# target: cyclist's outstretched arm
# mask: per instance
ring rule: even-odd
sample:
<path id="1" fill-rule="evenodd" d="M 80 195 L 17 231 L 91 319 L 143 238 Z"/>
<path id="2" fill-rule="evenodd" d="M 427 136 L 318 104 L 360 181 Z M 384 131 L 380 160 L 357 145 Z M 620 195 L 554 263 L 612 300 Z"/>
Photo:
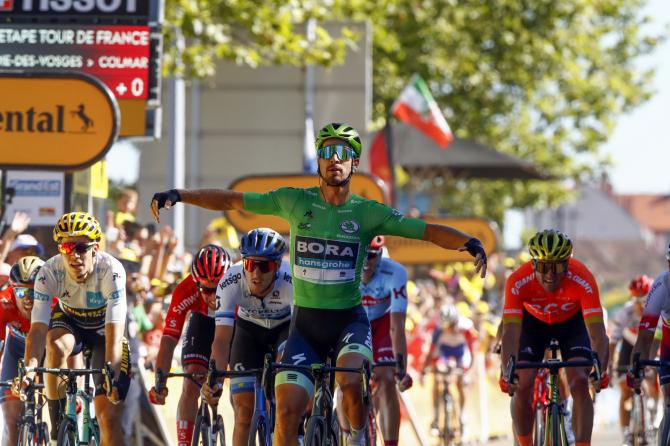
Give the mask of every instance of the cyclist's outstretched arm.
<path id="1" fill-rule="evenodd" d="M 467 251 L 475 258 L 475 263 L 476 271 L 481 273 L 481 277 L 485 277 L 487 266 L 487 259 L 486 254 L 480 241 L 470 235 L 449 226 L 436 224 L 426 224 L 423 240 L 431 242 L 443 248 L 452 250 Z"/>
<path id="2" fill-rule="evenodd" d="M 24 357 L 25 359 L 25 365 L 28 367 L 37 367 L 39 364 L 39 360 L 44 354 L 48 329 L 48 325 L 40 322 L 32 322 L 29 332 L 26 338 L 26 344 Z"/>
<path id="3" fill-rule="evenodd" d="M 151 204 L 152 213 L 155 219 L 159 222 L 159 212 L 161 208 L 168 208 L 180 201 L 185 203 L 212 210 L 230 210 L 243 208 L 243 193 L 234 191 L 222 189 L 196 189 L 192 190 L 180 189 L 171 189 L 171 190 L 154 194 Z"/>

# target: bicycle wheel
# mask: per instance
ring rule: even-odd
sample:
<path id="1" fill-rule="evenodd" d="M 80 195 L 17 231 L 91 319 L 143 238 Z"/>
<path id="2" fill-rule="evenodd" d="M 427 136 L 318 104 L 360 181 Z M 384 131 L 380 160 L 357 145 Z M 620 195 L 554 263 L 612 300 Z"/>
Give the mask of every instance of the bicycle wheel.
<path id="1" fill-rule="evenodd" d="M 89 429 L 89 441 L 88 445 L 93 446 L 100 446 L 100 429 L 97 421 L 94 417 L 90 422 Z"/>
<path id="2" fill-rule="evenodd" d="M 307 423 L 305 439 L 305 446 L 326 446 L 326 439 L 328 438 L 328 434 L 325 421 L 325 417 L 321 416 L 313 416 L 309 418 Z"/>
<path id="3" fill-rule="evenodd" d="M 248 442 L 248 446 L 271 446 L 270 431 L 268 420 L 264 415 L 254 414 L 251 422 Z"/>
<path id="4" fill-rule="evenodd" d="M 567 436 L 565 430 L 563 417 L 560 408 L 557 404 L 552 404 L 550 410 L 550 421 L 549 425 L 550 433 L 549 437 L 550 441 L 549 446 L 568 446 Z"/>
<path id="5" fill-rule="evenodd" d="M 72 418 L 65 417 L 61 422 L 58 429 L 57 444 L 60 446 L 79 446 L 78 435 L 78 430 L 76 422 Z"/>
<path id="6" fill-rule="evenodd" d="M 331 416 L 330 428 L 327 440 L 327 444 L 330 446 L 344 446 L 344 442 L 341 436 L 341 431 L 338 419 L 334 412 Z"/>
<path id="7" fill-rule="evenodd" d="M 377 427 L 375 410 L 371 406 L 368 412 L 368 416 L 366 430 L 366 438 L 365 440 L 366 446 L 376 446 L 377 444 L 378 431 Z"/>
<path id="8" fill-rule="evenodd" d="M 198 414 L 195 421 L 192 439 L 191 446 L 210 446 L 211 432 L 211 426 L 209 420 L 202 417 L 202 415 Z"/>
<path id="9" fill-rule="evenodd" d="M 48 446 L 49 442 L 49 431 L 48 426 L 46 422 L 42 422 L 40 426 L 38 427 L 37 438 L 37 445 L 40 446 Z"/>
<path id="10" fill-rule="evenodd" d="M 454 423 L 455 413 L 455 402 L 447 386 L 445 387 L 444 402 L 442 437 L 445 446 L 449 446 L 455 443 L 457 432 L 457 419 Z"/>
<path id="11" fill-rule="evenodd" d="M 544 442 L 544 428 L 545 430 L 544 421 L 544 411 L 542 405 L 540 404 L 536 405 L 535 413 L 534 430 L 533 437 L 533 446 L 543 446 Z"/>
<path id="12" fill-rule="evenodd" d="M 220 415 L 217 415 L 216 421 L 212 427 L 212 446 L 226 446 L 225 437 L 225 431 L 223 419 Z"/>
<path id="13" fill-rule="evenodd" d="M 20 423 L 19 426 L 19 433 L 17 445 L 20 446 L 33 446 L 35 437 L 34 432 L 34 428 L 31 424 L 27 423 Z"/>

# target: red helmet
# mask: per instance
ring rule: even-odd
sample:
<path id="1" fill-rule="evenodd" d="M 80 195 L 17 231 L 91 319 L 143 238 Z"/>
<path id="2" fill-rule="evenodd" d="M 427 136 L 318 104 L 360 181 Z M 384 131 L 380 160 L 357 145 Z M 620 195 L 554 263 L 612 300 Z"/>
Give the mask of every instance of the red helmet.
<path id="1" fill-rule="evenodd" d="M 645 275 L 639 275 L 632 279 L 629 285 L 629 289 L 631 296 L 636 297 L 643 297 L 647 295 L 653 283 L 653 279 Z"/>
<path id="2" fill-rule="evenodd" d="M 191 270 L 192 275 L 195 281 L 199 282 L 204 280 L 212 282 L 218 282 L 231 265 L 231 259 L 227 252 L 218 245 L 208 244 L 199 250 L 195 256 L 192 263 Z"/>
<path id="3" fill-rule="evenodd" d="M 376 253 L 382 252 L 381 251 L 385 244 L 385 239 L 383 236 L 377 235 L 372 239 L 368 248 L 367 252 Z"/>

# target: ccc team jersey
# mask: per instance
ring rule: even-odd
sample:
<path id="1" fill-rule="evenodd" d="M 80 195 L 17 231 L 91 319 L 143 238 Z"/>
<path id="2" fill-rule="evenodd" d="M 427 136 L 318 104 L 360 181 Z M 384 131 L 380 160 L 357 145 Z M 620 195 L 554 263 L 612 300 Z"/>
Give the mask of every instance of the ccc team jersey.
<path id="1" fill-rule="evenodd" d="M 376 320 L 388 312 L 397 313 L 405 313 L 407 308 L 407 294 L 406 290 L 407 276 L 405 268 L 400 264 L 388 258 L 381 258 L 372 279 L 366 285 L 361 282 L 360 289 L 362 297 L 362 303 L 370 321 Z"/>
<path id="2" fill-rule="evenodd" d="M 112 256 L 99 250 L 94 258 L 94 271 L 84 283 L 78 283 L 67 274 L 60 254 L 51 258 L 42 266 L 35 282 L 35 298 L 32 313 L 32 322 L 37 322 L 49 325 L 51 315 L 51 305 L 53 297 L 58 297 L 59 305 L 65 314 L 91 328 L 100 328 L 106 323 L 123 323 L 126 319 L 127 304 L 126 299 L 126 273 L 121 263 Z"/>
<path id="3" fill-rule="evenodd" d="M 261 299 L 252 295 L 248 286 L 241 263 L 233 265 L 221 279 L 217 288 L 217 298 L 216 325 L 234 326 L 236 311 L 239 318 L 268 329 L 272 329 L 290 320 L 293 297 L 293 289 L 289 263 L 284 261 L 281 265 L 278 274 L 271 292 Z"/>
<path id="4" fill-rule="evenodd" d="M 571 257 L 568 262 L 568 269 L 558 289 L 554 293 L 545 291 L 535 277 L 532 261 L 525 263 L 510 275 L 506 282 L 505 291 L 505 301 L 503 313 L 503 319 L 505 323 L 513 322 L 520 323 L 524 309 L 537 319 L 548 324 L 555 324 L 568 320 L 581 310 L 585 323 L 603 321 L 603 310 L 600 302 L 597 284 L 592 274 L 584 264 Z"/>
<path id="5" fill-rule="evenodd" d="M 291 261 L 295 295 L 295 305 L 303 307 L 322 309 L 346 309 L 361 304 L 361 296 L 359 288 L 361 271 L 367 247 L 375 235 L 395 235 L 417 239 L 422 239 L 426 225 L 422 220 L 405 217 L 397 211 L 383 204 L 352 194 L 345 204 L 337 206 L 325 202 L 318 187 L 304 189 L 292 188 L 281 188 L 265 194 L 243 193 L 244 209 L 254 213 L 276 215 L 288 221 L 291 229 Z"/>

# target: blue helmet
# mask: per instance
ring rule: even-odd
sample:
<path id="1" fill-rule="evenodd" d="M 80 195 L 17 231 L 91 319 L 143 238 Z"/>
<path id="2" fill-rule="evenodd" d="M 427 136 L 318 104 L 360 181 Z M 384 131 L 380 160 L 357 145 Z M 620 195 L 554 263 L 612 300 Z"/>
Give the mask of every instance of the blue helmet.
<path id="1" fill-rule="evenodd" d="M 240 250 L 242 257 L 255 256 L 267 258 L 273 260 L 280 260 L 286 251 L 287 246 L 282 236 L 274 230 L 267 228 L 257 228 L 250 231 L 241 238 L 240 245 Z"/>

